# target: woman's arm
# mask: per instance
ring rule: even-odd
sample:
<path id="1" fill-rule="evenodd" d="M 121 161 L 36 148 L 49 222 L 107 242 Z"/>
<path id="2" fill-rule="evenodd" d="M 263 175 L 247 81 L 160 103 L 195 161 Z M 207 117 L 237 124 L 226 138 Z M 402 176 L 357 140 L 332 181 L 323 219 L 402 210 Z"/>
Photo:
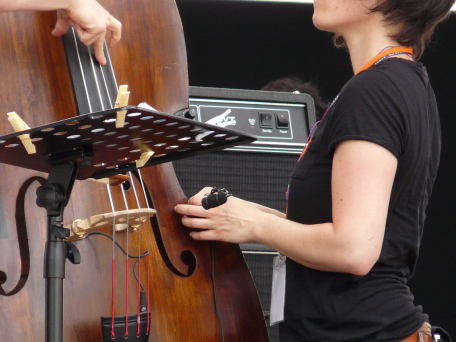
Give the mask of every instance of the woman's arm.
<path id="1" fill-rule="evenodd" d="M 379 257 L 382 245 L 391 190 L 397 166 L 397 160 L 393 154 L 379 145 L 365 141 L 348 140 L 338 144 L 334 154 L 332 184 L 332 192 L 333 222 L 311 225 L 297 223 L 260 210 L 255 204 L 231 197 L 224 205 L 205 211 L 200 205 L 202 195 L 201 192 L 189 200 L 190 205 L 177 205 L 176 211 L 184 215 L 182 222 L 189 227 L 204 230 L 190 233 L 193 238 L 199 240 L 217 240 L 237 243 L 246 242 L 259 242 L 269 246 L 305 266 L 324 271 L 342 272 L 363 275 L 368 273 Z"/>
<path id="2" fill-rule="evenodd" d="M 280 225 L 279 221 L 271 218 L 265 219 L 256 232 L 259 242 L 266 243 L 298 262 L 309 267 L 326 271 L 346 272 L 361 275 L 367 274 L 378 259 L 382 246 L 391 190 L 396 170 L 397 160 L 389 151 L 378 145 L 364 141 L 347 141 L 339 144 L 336 149 L 333 162 L 332 191 L 333 222 L 316 225 L 303 225 L 292 222 L 286 225 L 285 231 L 273 228 Z"/>
<path id="3" fill-rule="evenodd" d="M 27 10 L 48 11 L 52 10 L 65 9 L 69 7 L 72 0 L 18 0 L 14 1 L 8 0 L 0 0 L 0 11 L 12 11 Z"/>
<path id="4" fill-rule="evenodd" d="M 274 215 L 281 218 L 286 218 L 286 214 L 275 209 L 268 207 L 262 205 L 257 203 L 253 203 L 258 209 L 265 213 L 273 214 Z"/>
<path id="5" fill-rule="evenodd" d="M 68 29 L 70 25 L 74 27 L 81 41 L 86 45 L 93 45 L 96 58 L 102 65 L 106 64 L 106 60 L 103 50 L 103 44 L 105 39 L 111 47 L 121 39 L 121 23 L 116 19 L 95 0 L 18 0 L 14 1 L 8 0 L 0 0 L 0 12 L 5 11 L 15 11 L 30 10 L 43 11 L 58 10 L 58 18 L 54 29 L 52 33 L 57 36 L 63 35 Z"/>

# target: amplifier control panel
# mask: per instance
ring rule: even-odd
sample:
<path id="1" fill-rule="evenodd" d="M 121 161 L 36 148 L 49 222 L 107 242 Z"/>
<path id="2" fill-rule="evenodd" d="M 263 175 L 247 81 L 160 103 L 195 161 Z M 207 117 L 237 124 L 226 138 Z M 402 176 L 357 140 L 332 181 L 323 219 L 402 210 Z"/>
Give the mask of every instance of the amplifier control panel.
<path id="1" fill-rule="evenodd" d="M 230 148 L 237 150 L 255 150 L 269 152 L 273 151 L 289 153 L 300 153 L 307 139 L 311 125 L 315 122 L 315 112 L 313 99 L 307 94 L 298 94 L 264 91 L 240 90 L 217 88 L 190 87 L 190 116 L 199 121 L 248 133 L 256 136 L 258 140 L 246 146 L 241 146 Z"/>

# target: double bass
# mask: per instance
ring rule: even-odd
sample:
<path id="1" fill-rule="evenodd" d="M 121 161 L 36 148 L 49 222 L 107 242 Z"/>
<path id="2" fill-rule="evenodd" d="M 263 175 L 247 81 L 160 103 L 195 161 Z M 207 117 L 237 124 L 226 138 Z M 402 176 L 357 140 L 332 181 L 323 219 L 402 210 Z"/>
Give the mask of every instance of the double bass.
<path id="1" fill-rule="evenodd" d="M 65 210 L 64 222 L 69 223 L 96 215 L 132 208 L 154 207 L 156 213 L 134 229 L 128 228 L 115 234 L 116 245 L 111 242 L 112 233 L 108 230 L 98 235 L 86 236 L 73 242 L 79 250 L 82 260 L 81 264 L 66 263 L 64 286 L 63 341 L 68 342 L 87 342 L 104 341 L 100 318 L 133 317 L 132 322 L 139 307 L 146 312 L 148 341 L 268 341 L 267 331 L 255 288 L 238 246 L 224 243 L 193 241 L 173 210 L 175 204 L 187 202 L 170 162 L 142 169 L 140 175 L 134 173 L 119 185 L 107 185 L 87 180 L 75 182 L 71 197 Z M 36 171 L 0 164 L 0 333 L 2 341 L 20 342 L 45 341 L 45 289 L 43 275 L 44 246 L 46 241 L 46 211 L 36 206 L 36 189 L 45 182 L 47 175 Z M 75 96 L 80 86 L 69 65 L 78 57 L 67 53 L 64 44 L 50 34 L 55 18 L 55 13 L 0 13 L 0 113 L 15 111 L 31 126 L 35 127 L 84 113 Z M 107 0 L 99 2 L 123 23 L 123 39 L 110 53 L 110 70 L 117 84 L 128 84 L 131 91 L 130 103 L 147 102 L 159 111 L 172 114 L 188 107 L 188 77 L 184 35 L 175 0 Z M 8 134 L 11 130 L 5 117 L 0 120 L 0 134 Z M 135 336 L 111 336 L 111 340 L 133 341 Z M 84 50 L 85 60 L 92 61 L 89 50 Z M 147 296 L 146 305 L 140 296 L 145 292 Z M 113 273 L 113 258 L 116 266 Z"/>

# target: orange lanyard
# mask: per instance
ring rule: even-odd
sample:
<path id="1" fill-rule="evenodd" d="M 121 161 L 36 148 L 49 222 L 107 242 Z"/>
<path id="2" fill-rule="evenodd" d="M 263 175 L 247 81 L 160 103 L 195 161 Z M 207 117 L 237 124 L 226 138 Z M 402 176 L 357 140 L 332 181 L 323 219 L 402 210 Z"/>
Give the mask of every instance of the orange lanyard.
<path id="1" fill-rule="evenodd" d="M 397 46 L 399 47 L 392 47 L 385 49 L 379 53 L 373 58 L 366 63 L 362 68 L 358 70 L 355 74 L 359 74 L 359 73 L 368 69 L 374 65 L 378 63 L 384 59 L 395 56 L 396 55 L 404 54 L 413 55 L 413 49 L 409 47 L 401 46 Z"/>

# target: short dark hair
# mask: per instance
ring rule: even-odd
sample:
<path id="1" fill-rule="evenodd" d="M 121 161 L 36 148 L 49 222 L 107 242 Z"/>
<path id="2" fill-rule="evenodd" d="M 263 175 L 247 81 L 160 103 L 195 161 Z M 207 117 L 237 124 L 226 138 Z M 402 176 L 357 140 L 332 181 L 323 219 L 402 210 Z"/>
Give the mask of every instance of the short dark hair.
<path id="1" fill-rule="evenodd" d="M 427 43 L 431 37 L 437 25 L 446 18 L 455 2 L 455 0 L 384 0 L 371 9 L 372 12 L 381 12 L 385 17 L 387 23 L 402 25 L 402 29 L 391 37 L 402 45 L 409 46 L 414 49 L 414 56 L 417 60 L 421 58 Z"/>

